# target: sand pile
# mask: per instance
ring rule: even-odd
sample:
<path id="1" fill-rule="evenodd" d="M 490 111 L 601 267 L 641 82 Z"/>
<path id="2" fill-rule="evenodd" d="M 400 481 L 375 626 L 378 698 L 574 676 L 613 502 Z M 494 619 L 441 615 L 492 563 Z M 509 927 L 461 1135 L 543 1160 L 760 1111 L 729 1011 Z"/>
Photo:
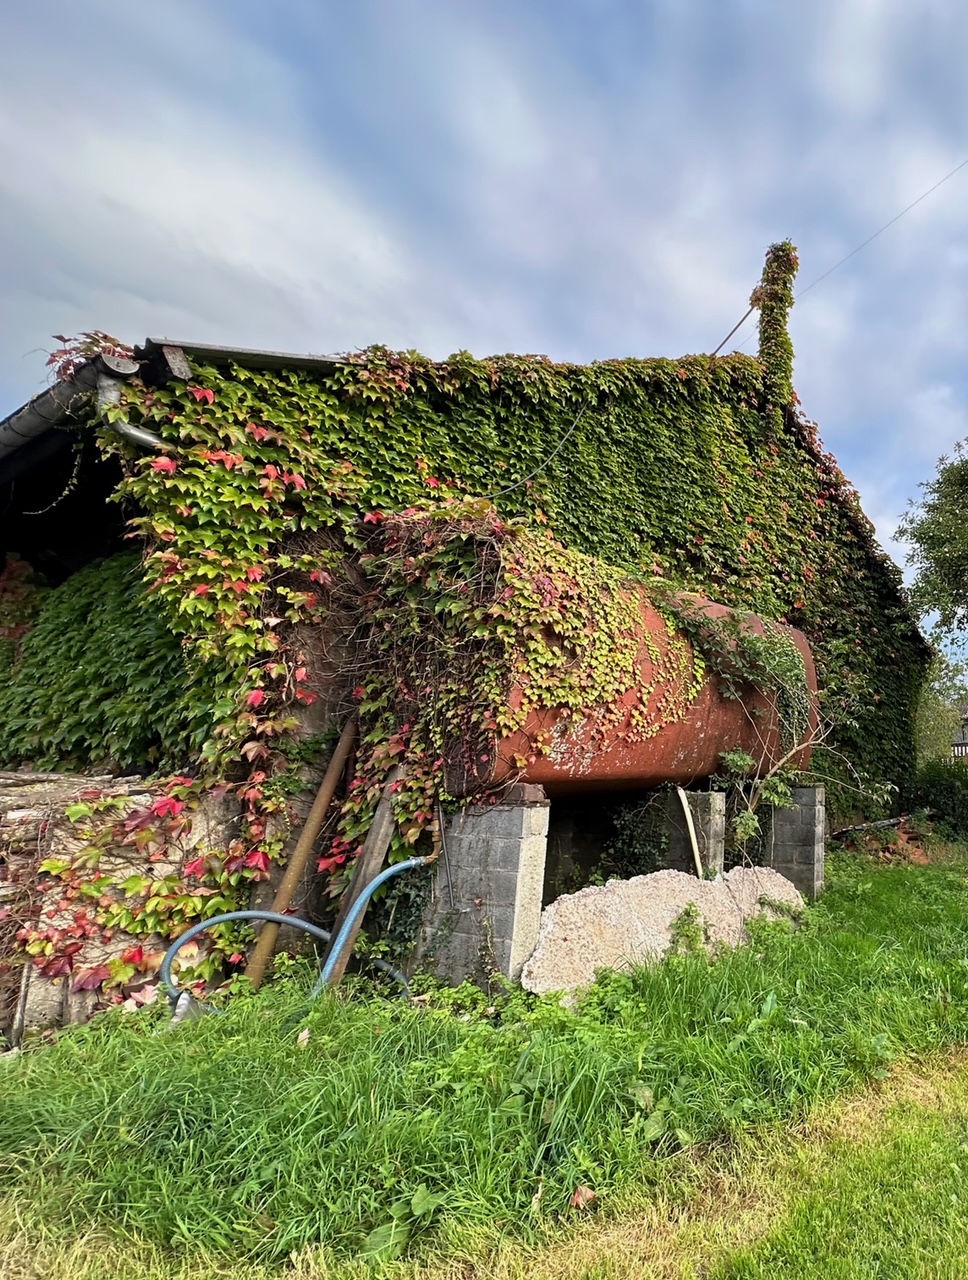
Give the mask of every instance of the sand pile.
<path id="1" fill-rule="evenodd" d="M 614 880 L 601 887 L 589 887 L 561 897 L 543 910 L 537 947 L 525 965 L 520 979 L 525 989 L 537 993 L 572 990 L 591 984 L 598 969 L 625 969 L 657 961 L 670 949 L 674 923 L 691 903 L 698 909 L 709 947 L 738 945 L 748 940 L 745 921 L 760 914 L 777 915 L 768 904 L 777 903 L 794 913 L 803 909 L 805 902 L 792 883 L 770 868 L 737 868 L 711 882 L 677 871 L 667 870 L 626 880 Z"/>

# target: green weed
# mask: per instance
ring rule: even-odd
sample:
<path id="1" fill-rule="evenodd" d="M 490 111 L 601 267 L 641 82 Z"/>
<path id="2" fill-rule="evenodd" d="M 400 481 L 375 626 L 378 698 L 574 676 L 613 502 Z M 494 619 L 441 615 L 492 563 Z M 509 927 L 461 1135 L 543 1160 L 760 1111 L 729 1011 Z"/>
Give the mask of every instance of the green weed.
<path id="1" fill-rule="evenodd" d="M 600 1205 L 661 1184 L 671 1155 L 769 1121 L 795 1121 L 821 1102 L 884 1072 L 891 1059 L 968 1040 L 968 893 L 960 868 L 886 867 L 841 857 L 831 860 L 830 890 L 796 930 L 786 920 L 757 927 L 752 945 L 709 958 L 700 950 L 632 973 L 603 975 L 572 1010 L 547 997 L 426 993 L 415 1006 L 370 995 L 364 982 L 319 1002 L 306 1020 L 290 1025 L 306 994 L 295 982 L 235 1000 L 224 1013 L 162 1034 L 162 1015 L 105 1017 L 0 1065 L 0 1187 L 38 1204 L 69 1233 L 91 1229 L 144 1240 L 186 1259 L 201 1251 L 275 1264 L 320 1241 L 330 1257 L 388 1258 L 404 1249 L 477 1250 L 505 1236 L 537 1241 L 567 1215 L 576 1186 L 592 1187 Z"/>

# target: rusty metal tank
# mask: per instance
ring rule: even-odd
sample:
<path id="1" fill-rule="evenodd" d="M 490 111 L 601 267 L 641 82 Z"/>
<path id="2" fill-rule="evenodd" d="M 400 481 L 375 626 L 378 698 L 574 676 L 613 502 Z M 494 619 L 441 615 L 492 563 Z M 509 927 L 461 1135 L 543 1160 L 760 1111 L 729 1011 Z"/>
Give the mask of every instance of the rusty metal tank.
<path id="1" fill-rule="evenodd" d="M 673 682 L 691 678 L 681 674 L 656 680 L 656 670 L 662 670 L 672 642 L 666 622 L 642 591 L 640 595 L 642 640 L 637 659 L 643 680 L 624 696 L 617 716 L 592 715 L 578 722 L 558 707 L 533 709 L 522 730 L 479 751 L 470 767 L 449 769 L 451 794 L 467 795 L 511 780 L 539 784 L 551 795 L 588 790 L 645 789 L 667 783 L 686 785 L 705 779 L 722 770 L 721 754 L 737 749 L 748 753 L 757 763 L 754 772 L 760 775 L 779 762 L 784 754 L 779 714 L 773 698 L 749 684 L 742 687 L 742 698 L 724 696 L 722 676 L 710 672 L 678 717 L 666 721 L 662 710 L 681 701 L 687 689 L 671 687 Z M 807 740 L 817 727 L 816 671 L 806 637 L 792 626 L 770 623 L 794 644 L 802 657 L 810 705 Z M 763 635 L 767 626 L 759 619 L 695 597 L 687 597 L 693 617 L 737 620 L 745 631 Z M 643 709 L 656 731 L 645 738 L 634 729 L 634 713 Z M 795 767 L 806 768 L 811 752 L 808 744 L 790 761 Z M 521 689 L 515 688 L 508 701 L 512 710 L 521 706 Z M 681 634 L 675 638 L 693 656 L 689 640 Z M 535 741 L 550 741 L 549 748 L 535 750 Z"/>

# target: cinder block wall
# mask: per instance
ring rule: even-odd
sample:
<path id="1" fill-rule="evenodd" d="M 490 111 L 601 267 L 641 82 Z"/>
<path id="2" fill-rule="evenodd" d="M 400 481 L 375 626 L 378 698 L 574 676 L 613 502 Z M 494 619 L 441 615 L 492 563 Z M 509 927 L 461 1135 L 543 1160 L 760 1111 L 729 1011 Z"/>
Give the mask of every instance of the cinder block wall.
<path id="1" fill-rule="evenodd" d="M 549 804 L 541 787 L 521 785 L 507 793 L 504 803 L 464 809 L 452 818 L 445 833 L 445 846 L 435 877 L 432 900 L 422 938 L 421 955 L 444 978 L 457 983 L 468 977 L 481 981 L 498 973 L 515 981 L 537 942 L 542 902 L 548 830 Z"/>
<path id="2" fill-rule="evenodd" d="M 724 864 L 726 821 L 726 797 L 724 792 L 687 792 L 686 797 L 692 816 L 701 863 L 705 872 L 711 875 L 721 874 Z M 668 847 L 663 861 L 665 868 L 696 874 L 695 860 L 684 810 L 678 792 L 672 790 L 666 798 L 666 829 L 668 837 Z"/>
<path id="3" fill-rule="evenodd" d="M 826 823 L 825 788 L 820 786 L 794 788 L 792 793 L 793 807 L 771 807 L 763 824 L 765 835 L 765 863 L 793 882 L 807 900 L 814 901 L 823 890 Z"/>

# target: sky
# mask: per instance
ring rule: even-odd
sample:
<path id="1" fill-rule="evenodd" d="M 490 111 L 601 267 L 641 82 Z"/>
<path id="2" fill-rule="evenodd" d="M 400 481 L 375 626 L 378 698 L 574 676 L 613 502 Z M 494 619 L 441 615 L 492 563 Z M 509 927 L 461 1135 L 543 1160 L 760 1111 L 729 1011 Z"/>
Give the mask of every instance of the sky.
<path id="1" fill-rule="evenodd" d="M 790 237 L 799 249 L 803 289 L 968 157 L 968 6 L 959 0 L 466 0 L 170 0 L 152 6 L 107 0 L 32 0 L 0 12 L 0 418 L 43 387 L 51 335 L 100 328 L 134 344 L 149 336 L 314 353 L 349 351 L 376 342 L 442 357 L 455 350 L 541 352 L 563 361 L 712 351 L 745 312 L 769 243 Z M 857 488 L 886 548 L 904 558 L 892 535 L 909 499 L 968 426 L 968 167 L 801 298 L 790 318 L 801 404 Z M 726 346 L 756 352 L 753 321 Z"/>

